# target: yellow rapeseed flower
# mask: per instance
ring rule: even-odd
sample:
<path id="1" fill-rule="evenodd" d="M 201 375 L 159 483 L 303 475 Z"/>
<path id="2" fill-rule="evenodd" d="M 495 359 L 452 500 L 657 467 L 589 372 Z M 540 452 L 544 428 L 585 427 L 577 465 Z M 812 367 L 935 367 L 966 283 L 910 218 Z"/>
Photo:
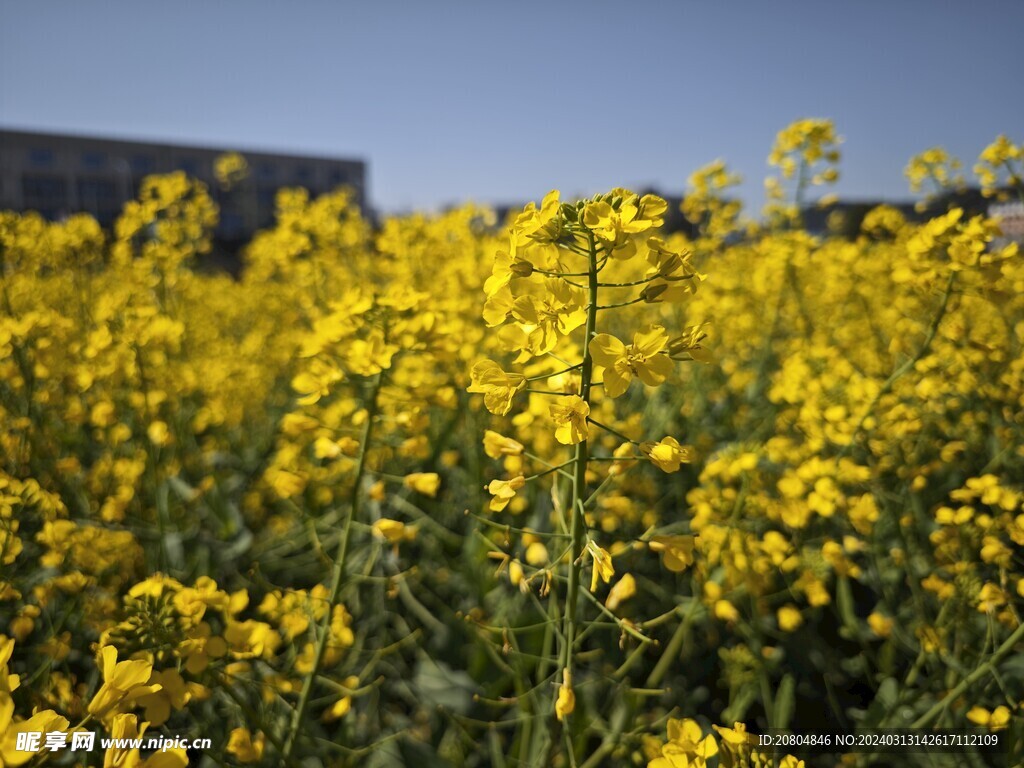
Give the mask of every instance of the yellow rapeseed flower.
<path id="1" fill-rule="evenodd" d="M 610 610 L 614 611 L 624 602 L 635 595 L 637 591 L 636 582 L 635 578 L 630 573 L 626 573 L 621 578 L 610 590 L 605 602 L 606 607 Z"/>
<path id="2" fill-rule="evenodd" d="M 562 721 L 575 710 L 576 698 L 572 686 L 572 676 L 570 670 L 566 668 L 563 671 L 563 680 L 559 688 L 555 706 L 555 712 L 558 720 Z"/>
<path id="3" fill-rule="evenodd" d="M 586 545 L 586 549 L 589 553 L 593 562 L 592 577 L 590 587 L 591 592 L 596 591 L 599 580 L 609 583 L 615 572 L 611 556 L 608 551 L 596 544 L 593 540 L 589 540 Z"/>
<path id="4" fill-rule="evenodd" d="M 108 645 L 100 650 L 100 665 L 104 682 L 92 699 L 88 707 L 89 714 L 102 720 L 118 708 L 132 704 L 137 699 L 160 690 L 162 686 L 158 684 L 147 685 L 152 675 L 153 666 L 151 661 L 143 659 L 117 662 L 118 653 L 115 647 Z"/>
<path id="5" fill-rule="evenodd" d="M 473 393 L 483 393 L 486 408 L 493 414 L 501 416 L 507 415 L 511 408 L 513 398 L 520 391 L 526 387 L 525 377 L 521 374 L 504 372 L 498 364 L 490 360 L 482 360 L 475 364 L 471 371 L 471 384 L 467 391 Z"/>
<path id="6" fill-rule="evenodd" d="M 525 478 L 521 475 L 507 480 L 495 480 L 491 481 L 487 488 L 492 497 L 489 505 L 489 509 L 494 512 L 499 512 L 505 509 L 515 496 L 517 491 L 524 487 L 525 483 Z"/>
<path id="7" fill-rule="evenodd" d="M 695 536 L 689 535 L 676 535 L 666 536 L 653 536 L 649 545 L 652 551 L 661 552 L 663 556 L 663 562 L 666 568 L 673 572 L 681 572 L 693 564 L 694 558 Z"/>
<path id="8" fill-rule="evenodd" d="M 595 364 L 603 368 L 603 385 L 606 393 L 614 398 L 623 394 L 635 376 L 649 386 L 657 386 L 663 383 L 672 372 L 672 362 L 663 352 L 669 341 L 665 328 L 659 325 L 649 325 L 634 334 L 633 343 L 628 346 L 611 334 L 604 333 L 596 335 L 590 342 L 589 349 Z"/>
<path id="9" fill-rule="evenodd" d="M 436 473 L 426 473 L 419 472 L 406 475 L 403 480 L 403 485 L 409 489 L 432 498 L 436 496 L 441 484 L 441 477 Z"/>
<path id="10" fill-rule="evenodd" d="M 497 459 L 503 456 L 517 456 L 522 454 L 525 449 L 523 444 L 511 438 L 506 437 L 492 430 L 486 430 L 483 441 L 485 454 L 491 458 Z"/>
<path id="11" fill-rule="evenodd" d="M 967 718 L 974 723 L 985 727 L 993 731 L 1005 729 L 1009 724 L 1011 716 L 1010 710 L 1006 705 L 1001 705 L 990 711 L 980 706 L 975 706 L 970 709 L 967 714 Z"/>
<path id="12" fill-rule="evenodd" d="M 254 737 L 250 729 L 239 727 L 231 731 L 226 749 L 229 754 L 233 755 L 238 762 L 245 764 L 255 763 L 262 760 L 265 744 L 265 735 L 261 732 L 257 732 Z"/>
<path id="13" fill-rule="evenodd" d="M 694 450 L 689 446 L 682 446 L 674 437 L 667 436 L 657 443 L 649 441 L 641 443 L 639 447 L 640 451 L 645 454 L 652 463 L 664 472 L 669 473 L 678 471 L 682 463 L 691 463 L 694 459 Z"/>
<path id="14" fill-rule="evenodd" d="M 587 421 L 590 413 L 590 408 L 586 401 L 577 395 L 560 397 L 556 403 L 550 406 L 551 419 L 556 425 L 555 436 L 559 443 L 569 445 L 577 444 L 587 439 L 589 432 Z"/>
<path id="15" fill-rule="evenodd" d="M 790 632 L 794 631 L 803 624 L 803 617 L 799 609 L 795 606 L 790 604 L 780 607 L 777 612 L 777 619 L 780 629 L 785 632 Z"/>

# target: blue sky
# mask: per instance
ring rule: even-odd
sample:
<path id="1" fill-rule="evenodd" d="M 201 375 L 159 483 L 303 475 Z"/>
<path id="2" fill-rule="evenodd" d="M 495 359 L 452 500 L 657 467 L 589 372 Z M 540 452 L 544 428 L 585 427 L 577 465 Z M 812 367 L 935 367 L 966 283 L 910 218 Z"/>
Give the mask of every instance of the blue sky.
<path id="1" fill-rule="evenodd" d="M 536 199 L 555 186 L 566 195 L 592 193 L 619 185 L 681 191 L 691 170 L 720 156 L 745 176 L 744 196 L 759 205 L 768 149 L 777 130 L 799 116 L 831 117 L 844 137 L 841 196 L 907 198 L 902 169 L 911 154 L 940 143 L 971 165 L 982 147 L 1001 132 L 1023 139 L 1024 3 L 1019 0 L 927 0 L 654 2 L 494 2 L 465 0 L 344 2 L 231 0 L 206 2 L 0 0 L 0 124 L 11 127 L 359 157 L 369 161 L 369 198 L 384 211 L 436 207 L 460 200 L 496 202 Z"/>

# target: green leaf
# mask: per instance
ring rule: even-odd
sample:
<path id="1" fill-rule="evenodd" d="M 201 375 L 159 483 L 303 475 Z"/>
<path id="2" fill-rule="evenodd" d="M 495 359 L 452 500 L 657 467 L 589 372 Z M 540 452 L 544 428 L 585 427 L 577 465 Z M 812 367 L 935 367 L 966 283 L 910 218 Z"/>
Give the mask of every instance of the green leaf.
<path id="1" fill-rule="evenodd" d="M 447 664 L 435 661 L 424 656 L 419 662 L 413 680 L 413 686 L 420 695 L 425 703 L 461 714 L 467 714 L 471 706 L 473 694 L 477 692 L 477 686 L 466 672 L 452 670 Z"/>
<path id="2" fill-rule="evenodd" d="M 756 686 L 750 685 L 740 689 L 728 706 L 722 713 L 723 722 L 730 723 L 743 721 L 746 713 L 750 706 L 757 700 L 759 693 Z"/>
<path id="3" fill-rule="evenodd" d="M 857 637 L 860 631 L 860 627 L 854 610 L 852 592 L 849 580 L 845 575 L 838 578 L 836 586 L 836 595 L 837 607 L 844 626 L 850 633 L 852 637 Z"/>
<path id="4" fill-rule="evenodd" d="M 773 712 L 775 721 L 773 727 L 779 729 L 786 729 L 793 713 L 795 700 L 795 679 L 792 674 L 787 673 L 782 679 L 775 697 Z"/>

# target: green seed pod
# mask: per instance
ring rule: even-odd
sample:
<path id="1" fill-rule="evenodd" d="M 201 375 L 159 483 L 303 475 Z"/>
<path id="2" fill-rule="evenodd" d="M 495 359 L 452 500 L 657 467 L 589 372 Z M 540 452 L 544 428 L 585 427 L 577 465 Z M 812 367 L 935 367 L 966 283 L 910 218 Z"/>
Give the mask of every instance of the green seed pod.
<path id="1" fill-rule="evenodd" d="M 641 296 L 645 302 L 650 303 L 655 302 L 660 295 L 668 288 L 667 284 L 663 283 L 655 283 L 646 286 L 641 293 Z"/>

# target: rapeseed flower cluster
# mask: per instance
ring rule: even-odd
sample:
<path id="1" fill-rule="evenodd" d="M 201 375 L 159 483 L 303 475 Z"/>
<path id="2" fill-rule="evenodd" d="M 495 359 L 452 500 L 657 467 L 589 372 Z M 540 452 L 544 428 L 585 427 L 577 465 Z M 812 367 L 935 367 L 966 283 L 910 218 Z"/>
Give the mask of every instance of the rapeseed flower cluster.
<path id="1" fill-rule="evenodd" d="M 942 205 L 964 168 L 939 147 L 910 160 L 908 179 L 932 200 L 926 216 L 879 206 L 845 236 L 810 234 L 799 225 L 811 195 L 838 178 L 840 136 L 832 122 L 808 118 L 785 129 L 774 144 L 769 216 L 754 222 L 732 196 L 739 177 L 719 160 L 694 173 L 682 212 L 696 227 L 689 236 L 665 230 L 666 201 L 620 188 L 578 201 L 554 191 L 500 221 L 479 206 L 367 222 L 345 189 L 315 198 L 300 189 L 279 192 L 275 222 L 248 243 L 237 279 L 207 267 L 218 210 L 209 189 L 182 174 L 148 178 L 109 232 L 82 214 L 52 223 L 33 213 L 0 212 L 0 765 L 72 764 L 77 759 L 16 750 L 19 732 L 96 731 L 106 737 L 169 734 L 213 738 L 213 761 L 249 765 L 360 765 L 370 761 L 481 765 L 811 766 L 815 758 L 758 753 L 750 734 L 838 722 L 848 731 L 901 725 L 982 728 L 1022 742 L 1024 579 L 1024 266 L 1018 249 L 983 212 Z M 985 193 L 1000 199 L 1020 191 L 1020 147 L 1004 135 L 983 150 L 974 170 Z M 157 768 L 185 766 L 185 753 L 112 748 L 96 763 Z M 216 164 L 222 194 L 248 194 L 245 158 L 228 154 Z"/>

